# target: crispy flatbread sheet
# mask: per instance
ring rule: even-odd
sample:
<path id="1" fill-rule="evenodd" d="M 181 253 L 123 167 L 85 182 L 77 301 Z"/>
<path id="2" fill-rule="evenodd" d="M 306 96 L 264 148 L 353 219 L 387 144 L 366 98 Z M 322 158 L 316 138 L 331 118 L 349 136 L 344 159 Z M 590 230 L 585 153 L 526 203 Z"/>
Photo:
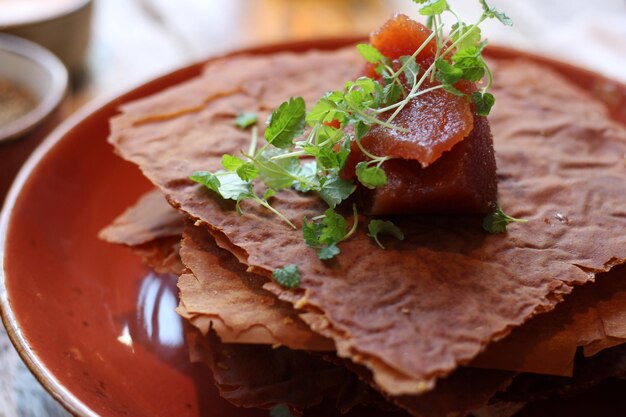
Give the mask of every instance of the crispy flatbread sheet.
<path id="1" fill-rule="evenodd" d="M 232 393 L 232 387 L 224 386 L 228 399 L 232 397 L 237 406 L 258 406 L 269 398 L 278 400 L 285 389 L 281 384 L 254 388 L 249 390 L 244 382 L 247 374 L 257 361 L 266 362 L 273 359 L 284 360 L 272 347 L 241 348 L 232 344 L 225 345 L 211 335 L 205 340 L 203 334 L 209 334 L 209 327 L 223 340 L 231 340 L 239 344 L 246 337 L 245 343 L 272 344 L 279 343 L 274 337 L 267 338 L 267 330 L 261 330 L 258 334 L 254 334 L 255 327 L 241 335 L 237 335 L 218 317 L 189 314 L 183 300 L 178 308 L 179 313 L 186 318 L 198 329 L 204 329 L 203 333 L 188 330 L 188 338 L 190 342 L 190 354 L 193 361 L 205 362 L 212 368 L 218 381 L 239 380 L 242 385 L 238 387 L 236 395 Z M 409 410 L 414 416 L 435 417 L 454 413 L 462 415 L 487 403 L 490 398 L 513 378 L 513 373 L 462 368 L 441 382 L 437 390 L 419 397 L 399 397 L 391 400 Z M 355 379 L 344 378 L 338 401 L 340 411 L 346 411 L 364 402 L 373 403 L 380 408 L 381 398 Z M 186 246 L 200 247 L 211 244 L 211 236 L 204 230 L 188 225 L 192 233 L 186 233 L 186 239 L 195 239 L 199 242 L 186 242 Z M 236 366 L 216 366 L 211 355 L 215 350 L 222 352 L 227 350 L 235 353 Z M 179 282 L 180 287 L 185 280 L 198 281 L 192 274 L 183 274 Z M 138 205 L 133 208 L 139 219 L 141 213 L 147 206 Z M 303 355 L 303 361 L 312 356 L 304 352 L 299 353 L 291 352 L 286 356 Z M 129 241 L 120 234 L 117 242 L 122 243 Z M 290 306 L 284 317 L 288 321 L 292 310 Z M 361 371 L 361 377 L 371 380 L 366 371 Z M 164 239 L 157 235 L 152 243 L 156 244 Z M 277 387 L 277 391 L 267 395 L 267 390 Z M 152 242 L 145 242 L 137 247 L 148 246 Z M 236 375 L 242 369 L 246 370 L 244 375 Z M 244 270 L 236 262 L 236 270 Z M 340 367 L 347 362 L 335 362 Z M 233 363 L 231 354 L 229 365 Z M 277 403 L 286 403 L 284 399 Z M 294 324 L 287 324 L 289 329 Z M 216 297 L 213 293 L 208 297 Z M 134 211 L 129 209 L 126 213 Z"/>
<path id="2" fill-rule="evenodd" d="M 626 278 L 626 267 L 618 266 L 608 272 L 596 276 L 596 283 L 575 288 L 572 294 L 552 312 L 535 317 L 500 341 L 492 344 L 472 362 L 472 366 L 477 366 L 485 368 L 566 376 L 572 375 L 576 347 L 584 347 L 585 355 L 590 356 L 604 349 L 626 342 Z M 103 231 L 103 236 L 112 242 L 131 246 L 143 259 L 146 264 L 161 273 L 179 273 L 182 267 L 178 254 L 180 236 L 172 236 L 183 227 L 185 216 L 170 206 L 159 190 L 154 190 L 141 197 L 137 204 L 127 210 Z M 232 342 L 237 340 L 237 335 L 222 324 L 214 321 L 216 332 Z M 268 341 L 266 332 L 261 333 L 262 338 L 255 338 L 253 332 L 246 332 L 247 343 L 278 343 L 273 339 Z M 225 249 L 237 253 L 237 249 L 222 236 L 216 235 L 217 239 Z M 196 326 L 200 328 L 208 328 L 210 318 L 195 316 Z M 146 229 L 150 230 L 149 234 L 154 240 L 139 239 L 140 245 L 131 245 L 137 238 L 135 233 L 146 236 Z M 271 281 L 264 285 L 272 292 L 282 292 Z M 147 221 L 151 226 L 142 226 Z"/>
<path id="3" fill-rule="evenodd" d="M 393 402 L 406 409 L 416 417 L 430 417 L 467 416 L 471 412 L 484 406 L 499 392 L 505 389 L 513 379 L 514 373 L 499 371 L 493 371 L 461 367 L 446 378 L 438 382 L 437 387 L 433 390 L 418 396 L 406 396 L 394 398 Z"/>
<path id="4" fill-rule="evenodd" d="M 572 294 L 552 312 L 538 316 L 514 331 L 506 338 L 490 345 L 470 365 L 493 369 L 500 369 L 566 376 L 572 376 L 575 355 L 578 347 L 583 347 L 586 355 L 590 356 L 604 349 L 626 342 L 626 266 L 618 266 L 608 272 L 600 274 L 596 277 L 596 282 L 579 288 L 575 288 Z"/>
<path id="5" fill-rule="evenodd" d="M 413 415 L 426 416 L 442 416 L 451 413 L 462 415 L 487 403 L 494 393 L 501 390 L 512 378 L 512 374 L 476 370 L 469 368 L 462 368 L 441 382 L 436 390 L 419 397 L 401 397 L 392 400 L 413 411 Z M 601 354 L 589 361 L 577 364 L 577 374 L 574 380 L 567 378 L 549 378 L 537 375 L 522 375 L 500 396 L 499 401 L 513 402 L 518 404 L 522 401 L 545 399 L 574 389 L 579 392 L 610 376 L 615 376 L 624 371 L 623 356 L 613 350 Z M 544 323 L 566 323 L 565 319 L 571 316 L 572 324 L 580 322 L 572 310 L 586 311 L 589 305 L 593 309 L 601 298 L 598 293 L 610 297 L 616 294 L 617 284 L 626 285 L 619 278 L 624 267 L 617 268 L 599 277 L 599 283 L 576 289 L 573 295 L 556 308 L 554 312 L 535 318 L 515 332 L 504 341 L 509 341 L 515 336 L 520 339 L 519 330 L 530 329 L 536 321 L 541 323 L 542 328 L 557 332 L 560 331 Z M 271 387 L 256 387 L 248 392 L 243 384 L 237 390 L 236 400 L 238 405 L 251 401 L 248 405 L 255 406 L 255 401 L 264 401 L 268 396 L 265 391 Z M 351 408 L 363 400 L 362 394 L 366 389 L 355 382 L 343 387 L 342 410 Z M 205 349 L 195 346 L 191 351 L 193 360 L 207 362 Z M 258 356 L 251 355 L 237 364 L 243 366 L 258 360 Z M 226 371 L 222 368 L 213 366 L 214 372 L 225 371 L 231 378 L 236 369 L 230 368 Z M 570 329 L 571 324 L 564 329 L 573 334 L 583 334 L 579 331 Z M 137 214 L 148 207 L 140 205 L 135 207 Z M 123 244 L 129 241 L 120 234 L 118 242 Z M 526 331 L 525 337 L 533 337 L 536 332 Z M 163 237 L 157 234 L 153 243 L 162 241 Z M 146 242 L 136 246 L 143 247 L 152 242 Z M 238 347 L 230 345 L 229 349 L 237 351 Z M 507 349 L 515 349 L 515 345 L 508 345 Z M 279 398 L 275 392 L 269 398 Z M 229 377 L 218 376 L 219 381 Z M 546 358 L 545 362 L 552 362 L 552 358 Z M 190 332 L 196 340 L 195 332 Z M 284 392 L 279 384 L 279 392 Z M 168 205 L 170 212 L 175 210 Z M 544 348 L 543 353 L 550 351 Z M 496 346 L 503 345 L 500 341 Z M 278 403 L 286 402 L 281 399 Z"/>
<path id="6" fill-rule="evenodd" d="M 320 362 L 319 358 L 305 353 L 287 352 L 269 347 L 241 347 L 222 343 L 211 333 L 206 337 L 194 330 L 188 332 L 191 360 L 207 363 L 214 373 L 222 394 L 239 406 L 256 407 L 266 405 L 269 398 L 277 402 L 303 407 L 314 402 L 310 399 L 293 403 L 280 396 L 293 390 L 295 380 L 290 380 L 292 390 L 285 390 L 283 384 L 272 383 L 262 386 L 249 387 L 257 378 L 246 379 L 257 362 L 275 369 L 281 368 L 279 362 L 286 362 L 285 357 L 300 359 L 295 363 Z M 463 368 L 441 382 L 437 390 L 419 397 L 401 397 L 393 400 L 417 416 L 432 417 L 447 415 L 452 412 L 462 415 L 484 404 L 512 378 L 512 374 Z M 371 392 L 366 385 L 351 377 L 338 370 L 331 371 L 328 363 L 324 360 L 320 376 L 326 381 L 329 374 L 343 383 L 334 391 L 341 392 L 338 401 L 339 409 L 344 412 L 364 402 L 376 403 L 378 407 L 382 399 Z M 132 222 L 140 222 L 148 216 L 154 207 L 142 203 L 153 198 L 160 203 L 165 201 L 161 193 L 157 192 L 161 199 L 154 198 L 156 193 L 151 192 L 139 200 L 138 204 L 124 213 L 115 224 L 120 226 L 122 218 L 130 227 L 117 229 L 116 243 L 130 245 L 133 237 L 126 234 L 140 228 Z M 178 310 L 198 328 L 208 329 L 217 323 L 223 329 L 215 333 L 241 341 L 220 319 L 209 316 L 194 316 L 187 311 L 185 304 L 181 303 Z M 209 245 L 211 237 L 203 230 L 188 226 L 192 233 L 186 233 L 187 239 L 197 238 L 197 245 L 191 242 L 191 246 L 198 247 Z M 152 227 L 162 232 L 156 232 L 153 241 L 147 241 L 135 246 L 140 248 L 150 244 L 156 245 L 170 235 L 166 227 Z M 175 210 L 166 203 L 167 207 L 161 207 L 167 215 L 161 216 L 162 222 L 166 224 Z M 300 396 L 310 390 L 310 375 L 302 375 L 306 383 Z M 265 342 L 271 344 L 278 343 L 274 337 L 267 341 L 267 330 L 262 330 L 260 336 Z M 185 279 L 198 280 L 193 276 L 188 274 L 181 277 L 180 286 Z M 215 362 L 215 352 L 228 363 Z M 233 391 L 233 384 L 237 380 L 240 385 Z M 251 337 L 249 343 L 261 343 Z M 182 214 L 178 222 L 185 223 Z M 235 263 L 237 270 L 242 270 L 241 266 Z M 156 265 L 164 263 L 157 260 Z M 171 252 L 167 257 L 175 255 Z M 266 375 L 264 367 L 262 374 Z"/>
<path id="7" fill-rule="evenodd" d="M 476 417 L 510 417 L 526 406 L 526 411 L 520 414 L 524 416 L 571 416 L 559 410 L 557 414 L 551 412 L 557 404 L 565 404 L 567 410 L 572 410 L 568 403 L 579 401 L 575 398 L 582 397 L 596 402 L 584 405 L 595 407 L 599 410 L 606 405 L 595 395 L 600 390 L 606 390 L 615 383 L 615 378 L 623 378 L 626 374 L 626 345 L 623 345 L 607 349 L 592 357 L 584 357 L 581 351 L 577 354 L 573 377 L 561 377 L 528 373 L 520 374 L 516 376 L 506 390 L 502 390 L 493 397 L 489 405 L 471 413 Z M 589 413 L 589 407 L 583 416 L 610 415 L 622 415 L 614 413 L 619 409 L 607 408 L 614 411 L 608 414 L 600 412 Z M 532 410 L 531 415 L 526 413 Z"/>
<path id="8" fill-rule="evenodd" d="M 505 390 L 515 377 L 517 373 L 493 370 L 486 370 L 474 368 L 460 367 L 450 375 L 438 382 L 437 387 L 433 390 L 420 395 L 392 397 L 383 393 L 389 401 L 408 411 L 412 415 L 416 417 L 440 417 L 455 416 L 462 417 L 468 415 L 475 410 L 485 406 L 499 393 Z M 349 360 L 341 359 L 334 355 L 326 355 L 327 360 L 350 369 L 364 381 L 376 388 L 370 371 L 363 366 L 355 364 Z"/>
<path id="9" fill-rule="evenodd" d="M 186 216 L 170 206 L 160 189 L 154 189 L 140 196 L 137 202 L 113 220 L 113 222 L 99 233 L 100 238 L 110 243 L 131 246 L 139 246 L 143 244 L 166 238 L 180 238 L 183 232 Z"/>
<path id="10" fill-rule="evenodd" d="M 248 407 L 270 407 L 274 404 L 285 403 L 295 407 L 306 408 L 321 400 L 323 396 L 337 399 L 337 408 L 343 413 L 365 403 L 379 412 L 371 415 L 388 415 L 382 411 L 392 412 L 395 407 L 386 404 L 384 398 L 374 392 L 352 372 L 344 366 L 346 362 L 335 358 L 328 361 L 321 361 L 321 356 L 282 348 L 274 349 L 268 346 L 223 344 L 213 331 L 206 337 L 194 331 L 190 336 L 190 351 L 192 360 L 206 363 L 212 369 L 222 396 L 237 405 Z M 504 389 L 513 379 L 514 373 L 461 368 L 448 378 L 444 379 L 435 390 L 422 396 L 394 398 L 390 400 L 408 411 L 412 416 L 423 417 L 466 416 L 473 409 L 484 406 L 498 392 Z M 405 414 L 391 413 L 389 415 L 398 416 Z M 363 372 L 358 372 L 359 376 L 364 377 Z"/>
<path id="11" fill-rule="evenodd" d="M 531 220 L 528 224 L 510 226 L 506 235 L 487 235 L 480 229 L 480 218 L 404 218 L 395 220 L 408 236 L 404 242 L 388 242 L 386 251 L 376 249 L 363 228 L 341 246 L 342 256 L 325 264 L 303 242 L 301 236 L 264 209 L 244 204 L 245 217 L 240 217 L 230 205 L 186 178 L 193 170 L 218 170 L 222 154 L 248 148 L 249 135 L 233 126 L 234 115 L 245 110 L 259 113 L 261 119 L 286 96 L 303 95 L 310 104 L 326 90 L 339 87 L 360 68 L 355 52 L 337 51 L 231 58 L 210 63 L 204 77 L 138 103 L 125 105 L 123 114 L 113 120 L 110 140 L 123 157 L 138 164 L 146 175 L 167 194 L 170 202 L 225 236 L 244 253 L 251 271 L 267 275 L 274 269 L 294 262 L 300 267 L 306 304 L 323 312 L 328 326 L 316 329 L 335 340 L 339 355 L 370 367 L 376 383 L 392 395 L 420 393 L 433 387 L 435 380 L 476 356 L 488 343 L 501 338 L 535 314 L 551 310 L 573 286 L 593 279 L 595 273 L 605 271 L 626 258 L 625 172 L 626 132 L 608 119 L 604 107 L 548 69 L 524 61 L 502 63 L 495 66 L 499 104 L 492 119 L 499 169 L 500 203 L 509 214 Z M 272 199 L 272 204 L 294 222 L 322 213 L 324 205 L 316 197 L 285 190 Z M 172 111 L 171 95 L 178 95 L 178 111 Z M 198 95 L 206 97 L 198 104 Z"/>
<path id="12" fill-rule="evenodd" d="M 598 416 L 605 417 L 622 417 L 626 408 L 626 379 L 610 378 L 586 391 L 571 396 L 559 397 L 541 401 L 537 401 L 527 405 L 524 409 L 515 415 L 515 417 L 594 417 Z"/>
<path id="13" fill-rule="evenodd" d="M 581 352 L 577 357 L 575 362 L 574 373 L 572 377 L 565 377 L 533 374 L 529 373 L 521 374 L 516 377 L 506 390 L 497 395 L 497 400 L 512 401 L 535 401 L 574 395 L 585 391 L 610 378 L 621 378 L 626 376 L 626 345 L 621 345 L 603 351 L 592 357 L 584 357 Z"/>
<path id="14" fill-rule="evenodd" d="M 283 347 L 274 348 L 267 345 L 257 345 L 227 344 L 220 341 L 215 332 L 210 331 L 206 336 L 190 329 L 187 334 L 192 361 L 203 362 L 211 368 L 221 396 L 237 406 L 247 407 L 270 408 L 278 403 L 301 409 L 309 408 L 320 403 L 325 399 L 335 399 L 337 407 L 341 412 L 346 412 L 355 406 L 364 403 L 382 405 L 384 399 L 359 381 L 357 377 L 343 367 L 326 361 L 319 355 L 314 355 L 301 351 L 296 351 Z"/>
<path id="15" fill-rule="evenodd" d="M 171 207 L 160 190 L 154 189 L 140 197 L 136 203 L 114 219 L 112 223 L 99 232 L 100 238 L 110 243 L 128 246 L 138 255 L 144 264 L 161 274 L 169 274 L 178 275 L 182 273 L 184 268 L 179 256 L 180 242 L 186 216 Z"/>
<path id="16" fill-rule="evenodd" d="M 334 350 L 333 342 L 312 332 L 301 322 L 289 304 L 278 302 L 256 285 L 248 286 L 242 282 L 252 281 L 239 263 L 224 260 L 232 255 L 221 252 L 211 241 L 212 237 L 204 232 L 196 246 L 186 249 L 187 260 L 194 265 L 195 253 L 204 245 L 211 245 L 211 250 L 198 256 L 207 263 L 193 268 L 202 278 L 197 278 L 191 274 L 183 274 L 178 281 L 182 299 L 177 311 L 205 334 L 211 325 L 224 341 L 231 343 L 285 344 L 293 348 L 316 350 Z M 182 274 L 184 267 L 179 255 L 181 237 L 185 223 L 185 215 L 171 207 L 159 189 L 155 189 L 142 196 L 135 205 L 129 208 L 100 233 L 100 237 L 108 242 L 129 246 L 141 257 L 143 262 L 160 273 Z M 247 305 L 249 314 L 241 314 Z M 225 271 L 224 266 L 232 267 L 230 271 Z M 218 296 L 226 298 L 217 302 Z"/>
<path id="17" fill-rule="evenodd" d="M 588 357 L 604 349 L 626 342 L 626 328 L 624 316 L 626 309 L 626 267 L 619 266 L 606 273 L 599 274 L 596 278 L 597 282 L 574 289 L 573 293 L 552 312 L 535 317 L 502 340 L 492 344 L 472 362 L 472 366 L 485 368 L 566 376 L 572 376 L 575 352 L 581 345 Z M 105 230 L 115 230 L 113 242 L 129 245 L 135 238 L 134 231 L 143 229 L 137 224 L 150 218 L 153 240 L 132 247 L 144 260 L 147 265 L 162 273 L 176 273 L 182 268 L 178 253 L 180 237 L 170 237 L 179 227 L 171 229 L 166 226 L 184 223 L 184 215 L 179 213 L 166 202 L 159 190 L 150 192 L 141 198 L 137 204 L 130 208 Z M 247 343 L 278 343 L 274 338 L 268 339 L 266 331 L 261 331 L 258 338 L 252 329 L 239 336 L 215 318 L 188 315 L 182 304 L 178 311 L 190 320 L 194 319 L 197 328 L 208 329 L 211 319 L 218 335 L 232 343 L 244 337 Z M 220 246 L 236 254 L 238 249 L 222 236 L 215 234 Z M 271 291 L 281 293 L 280 287 L 268 281 L 264 286 Z M 154 200 L 154 204 L 141 203 Z M 155 204 L 158 209 L 155 216 Z M 174 239 L 168 244 L 167 239 Z M 175 264 L 174 268 L 167 267 Z"/>
<path id="18" fill-rule="evenodd" d="M 154 270 L 160 274 L 169 274 L 177 276 L 181 274 L 184 270 L 184 266 L 181 261 L 179 256 L 180 244 L 180 237 L 177 238 L 173 237 L 171 238 L 164 238 L 143 244 L 131 247 L 132 251 L 140 258 L 143 264 Z"/>
<path id="19" fill-rule="evenodd" d="M 205 229 L 188 225 L 185 229 L 181 250 L 181 258 L 191 273 L 181 275 L 179 281 L 180 297 L 186 316 L 206 335 L 212 322 L 217 321 L 236 335 L 236 340 L 229 340 L 224 333 L 217 332 L 224 342 L 278 344 L 297 349 L 302 349 L 334 351 L 334 345 L 332 340 L 325 338 L 310 330 L 289 303 L 281 301 L 262 288 L 265 279 L 246 272 L 245 267 L 241 264 L 228 252 L 216 246 L 212 237 Z"/>

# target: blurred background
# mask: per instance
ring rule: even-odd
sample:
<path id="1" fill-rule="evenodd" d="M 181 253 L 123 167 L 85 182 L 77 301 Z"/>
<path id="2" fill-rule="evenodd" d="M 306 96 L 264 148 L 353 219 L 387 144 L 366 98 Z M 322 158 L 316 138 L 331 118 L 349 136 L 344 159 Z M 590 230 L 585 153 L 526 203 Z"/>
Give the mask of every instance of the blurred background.
<path id="1" fill-rule="evenodd" d="M 118 0 L 96 0 L 93 17 L 92 41 L 87 56 L 87 73 L 83 85 L 85 89 L 79 103 L 96 95 L 103 86 L 125 87 L 143 79 L 189 62 L 238 48 L 287 40 L 368 34 L 396 11 L 418 18 L 416 5 L 409 0 Z M 492 0 L 493 5 L 506 12 L 516 22 L 512 28 L 502 26 L 499 22 L 486 22 L 484 32 L 493 43 L 539 52 L 597 70 L 626 82 L 626 0 Z M 480 8 L 476 0 L 450 0 L 462 16 L 478 16 Z"/>
<path id="2" fill-rule="evenodd" d="M 417 7 L 411 0 L 12 0 L 0 0 L 0 31 L 31 39 L 53 51 L 69 69 L 70 82 L 67 96 L 47 118 L 34 128 L 10 141 L 0 141 L 0 203 L 12 177 L 32 149 L 61 121 L 88 102 L 109 97 L 158 75 L 192 62 L 240 48 L 292 40 L 365 35 L 374 30 L 396 11 L 418 18 Z M 486 22 L 483 32 L 492 43 L 535 52 L 591 69 L 626 83 L 626 0 L 490 0 L 492 4 L 512 18 L 516 24 L 511 28 L 502 26 L 499 22 Z M 67 415 L 42 389 L 21 363 L 0 325 L 0 417 L 19 416 L 63 416 Z M 456 10 L 470 21 L 478 17 L 481 11 L 477 0 L 449 0 Z M 4 76 L 4 61 L 0 56 L 0 77 Z"/>
<path id="3" fill-rule="evenodd" d="M 49 9 L 71 8 L 72 3 L 93 3 L 86 14 L 91 16 L 91 23 L 84 16 L 82 23 L 61 25 L 55 28 L 56 35 L 34 38 L 60 55 L 73 55 L 63 60 L 72 68 L 74 93 L 72 105 L 74 109 L 105 92 L 117 91 L 184 64 L 238 48 L 288 40 L 368 34 L 395 12 L 402 12 L 417 18 L 417 6 L 410 0 L 101 0 L 0 0 L 0 32 L 5 31 L 10 20 L 24 20 L 29 13 L 40 19 L 44 12 L 43 3 Z M 539 52 L 602 72 L 612 77 L 626 80 L 626 0 L 490 0 L 492 4 L 507 13 L 516 22 L 512 28 L 504 27 L 497 22 L 486 22 L 484 32 L 493 43 Z M 476 0 L 449 0 L 463 16 L 478 16 L 480 8 Z M 72 38 L 68 40 L 57 39 L 55 46 L 50 38 L 61 38 L 57 32 L 72 32 Z"/>

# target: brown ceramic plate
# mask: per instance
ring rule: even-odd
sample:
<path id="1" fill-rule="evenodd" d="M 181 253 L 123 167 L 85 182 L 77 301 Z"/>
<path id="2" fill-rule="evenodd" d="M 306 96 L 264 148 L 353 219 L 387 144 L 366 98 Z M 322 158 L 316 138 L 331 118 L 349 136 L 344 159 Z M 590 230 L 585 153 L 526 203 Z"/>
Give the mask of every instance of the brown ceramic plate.
<path id="1" fill-rule="evenodd" d="M 189 364 L 183 336 L 183 324 L 173 311 L 177 299 L 174 279 L 153 276 L 128 250 L 98 241 L 97 232 L 150 187 L 137 168 L 116 157 L 107 143 L 108 121 L 120 104 L 154 93 L 199 74 L 203 64 L 196 64 L 169 74 L 137 88 L 103 105 L 74 116 L 55 131 L 27 162 L 8 196 L 0 222 L 0 257 L 3 267 L 0 277 L 0 301 L 3 321 L 14 344 L 31 370 L 52 395 L 73 413 L 83 416 L 202 416 L 223 417 L 268 416 L 266 411 L 238 410 L 219 398 L 212 384 L 210 373 L 201 366 Z M 539 57 L 495 47 L 488 52 L 492 58 L 524 57 L 552 66 L 607 103 L 615 118 L 626 124 L 626 87 L 587 71 Z M 260 54 L 285 50 L 300 51 L 312 48 L 331 49 L 354 42 L 357 38 L 285 44 L 245 51 Z"/>

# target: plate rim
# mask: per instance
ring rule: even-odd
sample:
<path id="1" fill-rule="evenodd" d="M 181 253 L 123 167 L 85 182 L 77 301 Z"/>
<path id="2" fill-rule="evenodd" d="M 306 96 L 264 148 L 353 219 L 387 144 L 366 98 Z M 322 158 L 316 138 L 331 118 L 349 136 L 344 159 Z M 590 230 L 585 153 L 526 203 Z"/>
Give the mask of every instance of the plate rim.
<path id="1" fill-rule="evenodd" d="M 153 88 L 162 83 L 167 84 L 167 80 L 189 72 L 190 76 L 186 77 L 185 81 L 198 75 L 205 64 L 214 60 L 238 55 L 251 54 L 259 55 L 281 51 L 302 51 L 315 49 L 330 50 L 367 40 L 366 36 L 352 36 L 278 42 L 265 45 L 248 47 L 220 54 L 216 54 L 172 70 L 167 70 L 159 75 L 125 89 L 108 94 L 85 105 L 57 126 L 34 151 L 22 166 L 5 198 L 4 205 L 0 211 L 0 317 L 12 344 L 31 373 L 50 395 L 71 414 L 82 417 L 98 417 L 99 415 L 61 384 L 47 367 L 42 359 L 31 349 L 21 331 L 21 326 L 11 307 L 11 303 L 6 284 L 5 257 L 6 239 L 14 208 L 25 185 L 38 165 L 67 134 L 83 122 L 93 117 L 105 108 L 114 106 L 118 109 L 143 90 Z M 486 56 L 523 58 L 571 73 L 577 73 L 594 80 L 610 83 L 623 90 L 626 97 L 626 84 L 607 77 L 600 73 L 543 55 L 498 45 L 489 45 L 486 51 Z M 168 85 L 148 94 L 142 94 L 140 98 L 160 92 Z"/>

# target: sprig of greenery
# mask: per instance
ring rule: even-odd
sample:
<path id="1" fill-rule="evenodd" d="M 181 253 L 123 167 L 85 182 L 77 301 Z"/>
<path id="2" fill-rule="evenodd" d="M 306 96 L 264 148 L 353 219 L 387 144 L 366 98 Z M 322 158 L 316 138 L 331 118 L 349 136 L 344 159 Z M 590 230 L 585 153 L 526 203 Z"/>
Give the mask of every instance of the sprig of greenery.
<path id="1" fill-rule="evenodd" d="M 362 77 L 345 83 L 342 89 L 328 92 L 307 112 L 304 98 L 293 97 L 283 103 L 270 115 L 263 135 L 266 143 L 258 150 L 257 115 L 243 112 L 235 120 L 235 125 L 241 129 L 251 129 L 250 149 L 240 155 L 223 155 L 222 170 L 212 173 L 204 171 L 195 172 L 190 178 L 226 199 L 234 200 L 239 214 L 243 213 L 241 203 L 248 200 L 260 205 L 271 211 L 292 227 L 297 228 L 290 219 L 271 206 L 270 201 L 277 191 L 289 188 L 302 192 L 316 192 L 330 207 L 324 215 L 314 220 L 302 219 L 303 235 L 308 245 L 317 249 L 319 259 L 330 259 L 340 253 L 338 244 L 350 236 L 356 228 L 358 216 L 355 212 L 352 230 L 348 232 L 345 219 L 333 209 L 349 198 L 356 189 L 356 183 L 340 177 L 354 142 L 367 159 L 356 165 L 356 180 L 366 187 L 372 189 L 385 186 L 388 182 L 383 163 L 391 157 L 371 153 L 360 142 L 374 125 L 401 132 L 407 131 L 394 123 L 395 118 L 410 101 L 421 95 L 442 89 L 459 96 L 466 96 L 456 86 L 460 80 L 475 82 L 486 79 L 483 89 L 469 95 L 479 115 L 487 115 L 496 100 L 488 91 L 492 83 L 492 75 L 482 56 L 485 43 L 481 39 L 480 23 L 488 19 L 497 19 L 507 25 L 512 23 L 508 17 L 487 4 L 485 0 L 478 0 L 484 12 L 474 24 L 465 24 L 451 8 L 447 0 L 413 0 L 420 5 L 419 13 L 427 17 L 432 33 L 412 55 L 403 56 L 393 62 L 370 44 L 357 44 L 357 49 L 364 59 L 375 66 L 377 77 Z M 395 225 L 380 221 L 372 221 L 368 228 L 371 236 L 381 247 L 378 234 L 391 234 L 400 239 L 401 233 Z M 415 58 L 433 41 L 437 44 L 434 62 L 428 68 L 421 68 Z M 447 37 L 442 17 L 450 13 L 456 21 Z M 266 188 L 253 186 L 258 182 Z M 264 195 L 256 194 L 260 188 Z"/>
<path id="2" fill-rule="evenodd" d="M 498 234 L 506 232 L 508 224 L 517 222 L 518 223 L 525 223 L 529 221 L 526 219 L 520 219 L 512 217 L 508 215 L 498 206 L 495 211 L 491 214 L 485 217 L 482 224 L 483 229 L 490 233 L 494 234 Z"/>
<path id="3" fill-rule="evenodd" d="M 294 289 L 299 287 L 301 282 L 301 276 L 299 268 L 294 264 L 289 264 L 282 268 L 278 268 L 273 271 L 272 275 L 275 281 L 282 286 L 289 289 Z"/>
<path id="4" fill-rule="evenodd" d="M 343 216 L 336 212 L 331 208 L 327 209 L 324 215 L 315 218 L 309 221 L 305 218 L 302 219 L 302 233 L 307 246 L 317 249 L 318 258 L 322 260 L 329 260 L 341 252 L 337 245 L 354 234 L 357 229 L 358 223 L 358 213 L 354 204 L 353 207 L 353 222 L 352 227 L 348 230 L 347 222 Z"/>
<path id="5" fill-rule="evenodd" d="M 374 219 L 369 222 L 368 227 L 368 236 L 372 237 L 380 248 L 385 249 L 379 239 L 379 235 L 387 235 L 392 236 L 399 240 L 404 240 L 404 234 L 393 222 L 389 221 L 385 221 L 377 219 Z"/>

